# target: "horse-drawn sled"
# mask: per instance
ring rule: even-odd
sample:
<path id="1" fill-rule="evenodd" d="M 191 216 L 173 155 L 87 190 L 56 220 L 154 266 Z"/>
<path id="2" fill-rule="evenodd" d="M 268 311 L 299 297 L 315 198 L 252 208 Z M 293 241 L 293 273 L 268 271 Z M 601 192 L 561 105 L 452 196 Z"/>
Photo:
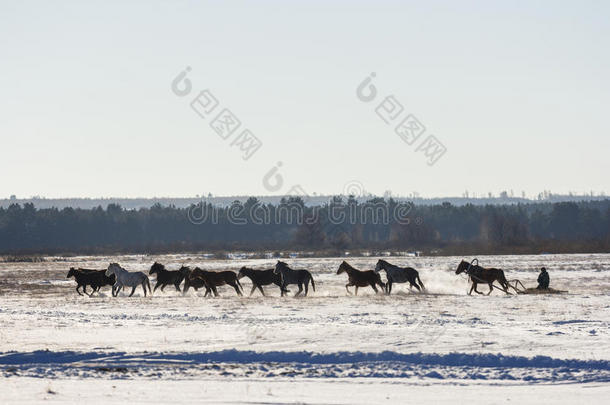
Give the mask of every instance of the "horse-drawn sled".
<path id="1" fill-rule="evenodd" d="M 513 295 L 509 291 L 510 288 L 517 294 L 560 294 L 569 292 L 564 290 L 558 290 L 548 287 L 548 277 L 546 288 L 526 288 L 521 281 L 517 279 L 508 281 L 505 277 L 503 270 L 492 268 L 485 268 L 479 265 L 479 261 L 475 258 L 469 263 L 463 260 L 456 270 L 456 274 L 464 273 L 468 275 L 469 281 L 473 284 L 468 294 L 470 295 L 473 290 L 480 294 L 484 294 L 476 289 L 479 283 L 489 285 L 489 290 L 488 295 L 492 292 L 494 288 L 499 290 L 509 295 Z M 501 288 L 493 284 L 495 280 L 500 284 Z"/>

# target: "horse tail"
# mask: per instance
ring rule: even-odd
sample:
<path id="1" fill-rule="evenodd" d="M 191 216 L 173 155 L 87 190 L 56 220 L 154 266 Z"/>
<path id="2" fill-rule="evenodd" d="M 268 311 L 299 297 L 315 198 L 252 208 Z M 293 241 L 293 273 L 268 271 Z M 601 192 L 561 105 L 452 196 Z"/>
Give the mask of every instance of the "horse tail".
<path id="1" fill-rule="evenodd" d="M 310 281 L 311 281 L 311 283 L 314 293 L 315 291 L 315 283 L 313 277 L 310 272 L 308 272 Z"/>
<path id="2" fill-rule="evenodd" d="M 424 285 L 419 276 L 419 274 L 416 275 L 416 276 L 418 284 L 419 284 L 422 290 L 426 290 L 425 289 Z"/>

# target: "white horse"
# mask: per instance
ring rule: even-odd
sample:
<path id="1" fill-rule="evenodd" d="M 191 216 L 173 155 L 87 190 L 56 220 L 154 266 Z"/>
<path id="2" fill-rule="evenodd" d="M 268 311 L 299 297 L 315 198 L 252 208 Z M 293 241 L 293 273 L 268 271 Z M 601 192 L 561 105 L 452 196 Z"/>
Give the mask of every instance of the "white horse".
<path id="1" fill-rule="evenodd" d="M 151 288 L 148 276 L 142 272 L 129 272 L 116 263 L 111 263 L 105 273 L 106 276 L 115 275 L 116 281 L 113 287 L 113 295 L 115 298 L 124 286 L 133 288 L 129 296 L 131 297 L 134 293 L 138 285 L 141 285 L 144 291 L 144 296 L 148 295 L 146 289 L 147 287 L 152 296 Z"/>
<path id="2" fill-rule="evenodd" d="M 414 269 L 410 267 L 403 268 L 389 263 L 389 262 L 379 259 L 375 268 L 375 272 L 379 273 L 381 270 L 385 270 L 387 278 L 386 291 L 387 295 L 391 293 L 393 283 L 403 283 L 410 282 L 410 287 L 415 287 L 419 291 L 423 290 L 424 286 L 419 277 L 419 273 Z"/>

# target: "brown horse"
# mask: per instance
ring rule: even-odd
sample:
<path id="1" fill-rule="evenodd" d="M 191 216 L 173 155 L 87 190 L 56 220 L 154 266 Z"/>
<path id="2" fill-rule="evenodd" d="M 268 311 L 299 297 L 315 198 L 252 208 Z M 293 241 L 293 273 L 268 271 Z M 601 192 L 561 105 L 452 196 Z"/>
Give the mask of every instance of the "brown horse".
<path id="1" fill-rule="evenodd" d="M 185 278 L 185 285 L 183 289 L 183 295 L 187 292 L 190 287 L 197 289 L 205 286 L 206 290 L 204 297 L 212 293 L 216 296 L 219 296 L 216 287 L 224 285 L 229 285 L 233 287 L 239 296 L 243 295 L 242 292 L 242 287 L 235 272 L 231 271 L 220 271 L 222 272 L 206 271 L 197 267 L 191 271 L 188 267 L 184 266 L 179 270 L 185 274 L 188 270 L 188 274 Z"/>
<path id="2" fill-rule="evenodd" d="M 476 265 L 463 260 L 461 262 L 457 267 L 456 274 L 464 272 L 467 274 L 472 282 L 472 286 L 468 294 L 470 295 L 473 290 L 479 294 L 484 294 L 477 290 L 478 283 L 485 283 L 489 285 L 489 291 L 487 295 L 491 293 L 494 287 L 493 282 L 497 280 L 502 287 L 502 289 L 506 294 L 510 294 L 508 291 L 509 286 L 504 274 L 503 270 L 494 268 L 485 268 L 478 265 L 478 260 L 475 259 L 477 263 Z"/>
<path id="3" fill-rule="evenodd" d="M 361 271 L 354 268 L 345 261 L 343 261 L 339 267 L 336 274 L 347 273 L 348 277 L 348 284 L 344 285 L 348 294 L 352 294 L 347 287 L 351 286 L 355 286 L 355 294 L 357 296 L 358 288 L 361 287 L 371 286 L 376 294 L 378 292 L 376 285 L 380 286 L 383 291 L 386 285 L 382 282 L 379 274 L 371 270 L 367 271 Z"/>

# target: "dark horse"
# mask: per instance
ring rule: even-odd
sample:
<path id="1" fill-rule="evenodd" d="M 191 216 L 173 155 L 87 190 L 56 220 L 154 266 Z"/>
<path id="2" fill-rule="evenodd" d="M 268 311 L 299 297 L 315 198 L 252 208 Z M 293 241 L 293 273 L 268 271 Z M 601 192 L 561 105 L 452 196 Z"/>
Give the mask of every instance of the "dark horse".
<path id="1" fill-rule="evenodd" d="M 465 272 L 469 277 L 472 282 L 472 286 L 468 294 L 470 295 L 473 290 L 479 294 L 484 294 L 477 290 L 477 283 L 485 283 L 489 285 L 489 290 L 488 295 L 493 291 L 493 282 L 497 280 L 502 287 L 502 290 L 507 294 L 509 294 L 508 290 L 509 286 L 504 274 L 503 270 L 494 268 L 484 268 L 478 265 L 478 259 L 476 265 L 463 260 L 458 266 L 456 272 L 458 274 Z"/>
<path id="2" fill-rule="evenodd" d="M 90 296 L 104 286 L 107 285 L 113 286 L 116 280 L 114 275 L 108 276 L 105 275 L 105 270 L 98 270 L 78 268 L 71 267 L 67 275 L 67 278 L 74 277 L 77 284 L 76 290 L 79 295 L 83 294 L 78 290 L 82 287 L 84 293 Z M 86 289 L 87 286 L 91 286 L 93 290 L 89 295 Z M 114 292 L 114 286 L 113 288 L 113 294 Z"/>
<path id="3" fill-rule="evenodd" d="M 202 287 L 207 288 L 204 297 L 213 292 L 214 296 L 219 296 L 216 287 L 224 285 L 229 285 L 234 288 L 238 295 L 242 295 L 242 287 L 235 272 L 231 271 L 226 271 L 216 272 L 203 270 L 197 267 L 191 271 L 188 267 L 183 266 L 180 271 L 185 273 L 189 271 L 185 279 L 183 294 L 187 292 L 191 286 L 197 290 Z"/>
<path id="4" fill-rule="evenodd" d="M 256 270 L 246 267 L 242 267 L 238 273 L 238 279 L 245 277 L 247 277 L 251 280 L 253 285 L 250 294 L 251 296 L 258 287 L 263 296 L 265 296 L 262 286 L 274 284 L 282 289 L 281 282 L 281 275 L 274 273 L 274 269 L 260 270 Z M 283 292 L 289 292 L 289 290 L 283 290 Z"/>
<path id="5" fill-rule="evenodd" d="M 385 288 L 385 284 L 383 283 L 379 274 L 371 270 L 367 271 L 361 271 L 354 268 L 345 261 L 343 261 L 339 267 L 336 274 L 340 274 L 346 272 L 348 276 L 348 282 L 345 286 L 348 294 L 352 294 L 347 287 L 351 286 L 355 286 L 355 294 L 357 296 L 358 288 L 361 287 L 371 286 L 376 294 L 378 292 L 376 285 L 380 286 L 383 291 Z"/>
<path id="6" fill-rule="evenodd" d="M 153 290 L 154 292 L 160 286 L 162 292 L 167 285 L 173 284 L 178 292 L 180 292 L 180 285 L 185 277 L 185 272 L 181 272 L 180 270 L 174 271 L 168 271 L 163 264 L 156 262 L 150 267 L 149 275 L 157 274 L 155 286 Z"/>
<path id="7" fill-rule="evenodd" d="M 386 261 L 379 259 L 375 268 L 375 272 L 378 272 L 382 270 L 386 271 L 387 280 L 386 289 L 387 294 L 391 293 L 393 283 L 401 283 L 410 282 L 410 287 L 414 287 L 419 291 L 425 288 L 419 276 L 418 271 L 410 267 L 405 267 L 405 268 L 393 265 Z"/>
<path id="8" fill-rule="evenodd" d="M 284 296 L 284 291 L 286 291 L 286 286 L 290 284 L 297 284 L 299 289 L 295 296 L 298 296 L 303 290 L 303 283 L 305 288 L 305 297 L 308 293 L 308 284 L 310 281 L 314 292 L 315 292 L 315 284 L 312 276 L 310 272 L 304 269 L 296 270 L 291 269 L 285 262 L 279 261 L 275 265 L 274 273 L 281 276 L 282 283 L 281 284 L 281 296 Z"/>

